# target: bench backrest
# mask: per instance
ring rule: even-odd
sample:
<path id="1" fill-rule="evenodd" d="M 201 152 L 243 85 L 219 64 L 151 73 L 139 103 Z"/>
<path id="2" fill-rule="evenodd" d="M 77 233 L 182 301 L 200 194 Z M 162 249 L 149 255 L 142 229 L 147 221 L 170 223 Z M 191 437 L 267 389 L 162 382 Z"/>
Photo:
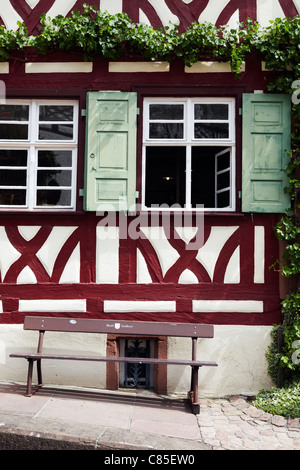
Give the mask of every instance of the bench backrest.
<path id="1" fill-rule="evenodd" d="M 108 333 L 130 335 L 130 334 L 139 335 L 162 336 L 205 338 L 213 338 L 214 334 L 214 329 L 213 325 L 199 324 L 152 322 L 134 321 L 77 318 L 45 317 L 27 316 L 24 321 L 24 330 L 31 330 L 50 331 L 73 332 L 100 333 Z"/>

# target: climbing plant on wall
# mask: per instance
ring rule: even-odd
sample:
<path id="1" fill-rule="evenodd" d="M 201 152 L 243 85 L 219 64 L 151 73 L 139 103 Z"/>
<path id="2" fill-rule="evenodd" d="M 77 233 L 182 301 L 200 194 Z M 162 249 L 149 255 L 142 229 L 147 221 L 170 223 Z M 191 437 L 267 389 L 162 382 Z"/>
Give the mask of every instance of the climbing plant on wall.
<path id="1" fill-rule="evenodd" d="M 270 92 L 286 93 L 291 95 L 293 120 L 292 147 L 289 164 L 287 170 L 290 180 L 289 192 L 294 203 L 294 209 L 286 212 L 274 229 L 277 237 L 286 245 L 281 271 L 282 275 L 288 278 L 298 277 L 300 273 L 300 225 L 299 221 L 300 203 L 298 196 L 300 189 L 299 169 L 300 153 L 300 17 L 277 19 L 265 27 L 250 19 L 234 28 L 227 26 L 217 27 L 210 23 L 193 23 L 184 33 L 180 33 L 174 24 L 156 30 L 145 24 L 132 22 L 126 13 L 113 15 L 99 10 L 86 4 L 83 13 L 74 10 L 68 18 L 61 15 L 51 19 L 42 14 L 41 20 L 42 26 L 41 34 L 30 36 L 24 24 L 18 23 L 18 31 L 7 30 L 4 26 L 0 26 L 0 60 L 4 61 L 17 55 L 18 60 L 25 60 L 27 51 L 35 51 L 41 54 L 46 54 L 54 50 L 59 50 L 82 53 L 85 60 L 100 56 L 110 59 L 117 59 L 123 56 L 130 57 L 138 56 L 150 60 L 163 60 L 172 61 L 178 57 L 188 66 L 201 59 L 213 59 L 219 61 L 230 61 L 232 70 L 239 77 L 244 62 L 249 54 L 255 54 L 265 61 L 267 69 L 277 71 L 276 78 L 267 86 Z M 270 370 L 274 370 L 274 362 L 279 363 L 294 375 L 299 373 L 299 362 L 292 360 L 295 356 L 294 346 L 300 338 L 300 287 L 296 281 L 294 289 L 283 302 L 282 307 L 284 318 L 283 325 L 285 329 L 285 345 L 281 354 L 272 346 L 267 355 L 270 365 Z"/>

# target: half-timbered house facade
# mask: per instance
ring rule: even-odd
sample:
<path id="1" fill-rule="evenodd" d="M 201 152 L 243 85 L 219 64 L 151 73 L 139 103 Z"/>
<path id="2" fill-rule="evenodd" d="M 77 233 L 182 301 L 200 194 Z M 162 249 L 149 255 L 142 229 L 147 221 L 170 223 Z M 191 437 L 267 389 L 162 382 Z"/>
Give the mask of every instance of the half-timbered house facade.
<path id="1" fill-rule="evenodd" d="M 200 394 L 221 395 L 256 392 L 271 385 L 265 358 L 273 324 L 280 322 L 281 281 L 278 272 L 270 268 L 280 256 L 280 248 L 273 229 L 281 214 L 290 204 L 284 189 L 287 183 L 284 169 L 290 142 L 290 96 L 266 93 L 271 74 L 258 57 L 249 57 L 238 79 L 226 62 L 200 61 L 187 68 L 179 59 L 170 63 L 128 58 L 113 61 L 99 57 L 85 62 L 81 55 L 57 50 L 43 56 L 29 50 L 24 61 L 16 57 L 0 64 L 0 79 L 6 90 L 0 106 L 0 380 L 24 380 L 24 364 L 8 355 L 31 344 L 32 336 L 21 329 L 24 315 L 40 315 L 137 320 L 211 323 L 215 325 L 215 339 L 198 341 L 201 359 L 216 360 L 220 367 L 200 371 Z M 246 0 L 242 3 L 234 0 L 181 0 L 113 1 L 1 0 L 0 22 L 10 29 L 17 29 L 17 21 L 24 22 L 33 36 L 41 30 L 40 14 L 67 16 L 87 3 L 113 14 L 125 11 L 134 22 L 143 21 L 157 28 L 172 22 L 183 32 L 193 21 L 209 21 L 215 24 L 235 24 L 250 17 L 265 25 L 272 18 L 299 15 L 300 2 L 295 0 Z M 62 363 L 44 370 L 49 383 L 87 385 L 103 388 L 119 388 L 129 381 L 125 370 L 117 374 L 114 365 L 86 366 L 81 374 Z M 106 338 L 93 337 L 75 342 L 66 334 L 64 349 L 130 353 L 135 346 L 132 337 L 120 342 L 117 333 Z M 188 371 L 171 369 L 160 373 L 160 382 L 155 384 L 152 370 L 149 381 L 156 391 L 179 394 L 187 389 Z M 158 345 L 159 354 L 177 358 L 189 344 L 182 340 L 164 341 L 159 337 L 140 346 L 150 355 Z M 49 347 L 57 347 L 54 333 Z"/>

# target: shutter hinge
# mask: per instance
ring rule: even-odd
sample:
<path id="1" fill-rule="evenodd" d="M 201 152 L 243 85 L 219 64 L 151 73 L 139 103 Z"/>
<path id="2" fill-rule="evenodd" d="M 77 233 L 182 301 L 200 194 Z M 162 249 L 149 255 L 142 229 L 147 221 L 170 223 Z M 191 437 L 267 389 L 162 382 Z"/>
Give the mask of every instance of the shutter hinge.
<path id="1" fill-rule="evenodd" d="M 242 191 L 239 191 L 238 194 L 239 199 L 243 198 L 242 197 Z"/>
<path id="2" fill-rule="evenodd" d="M 136 191 L 135 194 L 135 198 L 138 199 L 139 197 L 139 191 Z"/>
<path id="3" fill-rule="evenodd" d="M 239 108 L 239 114 L 241 117 L 243 109 L 241 108 Z"/>
<path id="4" fill-rule="evenodd" d="M 138 107 L 136 110 L 137 115 L 141 114 L 140 113 L 140 109 Z"/>
<path id="5" fill-rule="evenodd" d="M 84 189 L 79 189 L 79 196 L 84 196 Z"/>
<path id="6" fill-rule="evenodd" d="M 86 109 L 82 109 L 81 111 L 81 115 L 82 117 L 86 117 Z"/>

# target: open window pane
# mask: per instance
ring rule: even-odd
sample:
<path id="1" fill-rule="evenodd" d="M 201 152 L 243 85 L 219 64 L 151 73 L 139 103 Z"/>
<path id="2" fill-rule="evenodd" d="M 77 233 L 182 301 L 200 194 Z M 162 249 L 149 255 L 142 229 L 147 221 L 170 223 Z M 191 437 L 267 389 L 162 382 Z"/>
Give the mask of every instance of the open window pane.
<path id="1" fill-rule="evenodd" d="M 227 191 L 221 192 L 217 194 L 217 207 L 220 208 L 225 208 L 230 206 L 230 192 L 229 190 Z"/>
<path id="2" fill-rule="evenodd" d="M 186 185 L 185 178 L 186 156 L 186 151 L 185 147 L 148 147 L 146 155 L 146 206 L 167 204 L 169 206 L 175 204 L 179 204 L 183 208 L 185 203 L 185 189 Z"/>
<path id="3" fill-rule="evenodd" d="M 229 187 L 230 185 L 230 171 L 226 171 L 224 172 L 219 174 L 217 178 L 217 190 L 225 187 Z"/>
<path id="4" fill-rule="evenodd" d="M 191 194 L 191 201 L 194 208 L 198 205 L 204 205 L 204 208 L 215 208 L 215 195 L 215 148 L 207 147 L 192 147 L 192 171 Z"/>
<path id="5" fill-rule="evenodd" d="M 217 172 L 230 168 L 230 150 L 227 149 L 227 151 L 223 151 L 218 153 L 216 156 L 216 167 Z"/>
<path id="6" fill-rule="evenodd" d="M 191 197 L 192 207 L 203 204 L 205 208 L 212 208 L 223 207 L 216 202 L 215 193 L 219 189 L 229 188 L 228 192 L 230 196 L 230 170 L 223 171 L 219 176 L 216 172 L 216 161 L 220 161 L 223 165 L 226 160 L 230 163 L 230 151 L 229 151 L 223 147 L 197 146 L 192 146 L 192 170 Z M 216 160 L 216 154 L 220 156 Z"/>
<path id="7" fill-rule="evenodd" d="M 224 150 L 220 150 L 216 153 L 215 157 L 216 175 L 216 207 L 223 208 L 230 207 L 230 201 L 231 171 L 231 148 L 227 148 Z"/>

